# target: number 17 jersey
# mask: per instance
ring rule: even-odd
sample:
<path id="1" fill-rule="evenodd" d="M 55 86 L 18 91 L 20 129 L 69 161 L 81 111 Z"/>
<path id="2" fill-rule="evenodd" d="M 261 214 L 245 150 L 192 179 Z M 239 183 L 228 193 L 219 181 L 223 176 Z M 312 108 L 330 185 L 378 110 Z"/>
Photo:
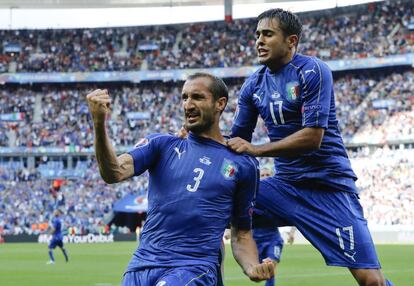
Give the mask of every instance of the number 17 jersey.
<path id="1" fill-rule="evenodd" d="M 328 185 L 337 190 L 356 192 L 356 188 L 349 188 L 357 178 L 351 167 L 339 129 L 336 114 L 332 74 L 328 66 L 317 58 L 296 54 L 291 61 L 276 72 L 271 72 L 266 66 L 262 67 L 247 79 L 239 94 L 238 111 L 232 130 L 232 137 L 240 137 L 250 142 L 259 114 L 264 121 L 267 128 L 269 137 L 272 142 L 280 140 L 304 128 L 324 128 L 324 134 L 320 149 L 297 156 L 275 158 L 275 174 L 278 178 L 293 182 L 301 182 L 311 180 L 318 183 Z"/>
<path id="2" fill-rule="evenodd" d="M 247 155 L 237 154 L 218 142 L 191 134 L 185 139 L 169 135 L 154 135 L 145 143 L 128 153 L 133 157 L 135 176 L 149 170 L 148 210 L 147 217 L 140 239 L 140 244 L 129 264 L 127 271 L 135 271 L 150 267 L 164 267 L 194 265 L 217 265 L 220 246 L 225 227 L 230 223 L 242 229 L 251 229 L 251 208 L 258 183 L 258 164 L 257 160 Z"/>

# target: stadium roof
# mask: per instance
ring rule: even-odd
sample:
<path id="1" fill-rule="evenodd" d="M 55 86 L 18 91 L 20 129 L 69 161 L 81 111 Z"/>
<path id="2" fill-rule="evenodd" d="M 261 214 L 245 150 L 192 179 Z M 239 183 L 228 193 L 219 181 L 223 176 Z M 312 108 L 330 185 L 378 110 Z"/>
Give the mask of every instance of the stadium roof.
<path id="1" fill-rule="evenodd" d="M 0 29 L 27 29 L 73 28 L 117 27 L 124 26 L 156 25 L 224 20 L 224 0 L 209 0 L 205 1 L 197 0 L 0 0 Z M 374 2 L 383 0 L 264 0 L 233 0 L 232 15 L 234 19 L 254 17 L 267 9 L 278 7 L 296 12 L 320 10 L 343 6 Z"/>
<path id="2" fill-rule="evenodd" d="M 224 0 L 156 0 L 0 0 L 0 8 L 34 8 L 38 9 L 43 8 L 104 8 L 127 7 L 162 7 L 185 6 L 200 6 L 219 5 L 223 5 Z M 266 3 L 287 2 L 308 1 L 312 0 L 233 0 L 233 5 L 244 4 L 257 4 Z"/>

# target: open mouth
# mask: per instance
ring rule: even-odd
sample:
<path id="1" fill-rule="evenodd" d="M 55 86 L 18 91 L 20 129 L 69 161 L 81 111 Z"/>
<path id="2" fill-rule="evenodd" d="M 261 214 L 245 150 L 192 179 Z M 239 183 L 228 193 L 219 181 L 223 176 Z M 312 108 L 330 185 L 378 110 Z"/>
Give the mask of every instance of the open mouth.
<path id="1" fill-rule="evenodd" d="M 189 114 L 187 115 L 186 116 L 186 117 L 189 123 L 193 123 L 197 121 L 199 119 L 199 115 L 197 114 Z"/>
<path id="2" fill-rule="evenodd" d="M 260 48 L 256 50 L 258 51 L 258 57 L 264 57 L 268 55 L 269 51 L 265 49 Z"/>

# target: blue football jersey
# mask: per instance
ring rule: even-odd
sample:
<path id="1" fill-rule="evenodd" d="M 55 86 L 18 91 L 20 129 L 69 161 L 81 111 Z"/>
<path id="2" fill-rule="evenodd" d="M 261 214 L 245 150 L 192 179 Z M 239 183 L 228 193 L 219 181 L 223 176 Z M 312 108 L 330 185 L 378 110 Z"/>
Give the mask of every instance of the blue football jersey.
<path id="1" fill-rule="evenodd" d="M 56 239 L 62 239 L 62 225 L 61 221 L 59 217 L 56 217 L 52 219 L 52 225 L 54 229 L 53 238 Z"/>
<path id="2" fill-rule="evenodd" d="M 301 182 L 309 180 L 330 186 L 338 190 L 343 190 L 355 192 L 354 182 L 357 178 L 351 167 L 340 132 L 336 115 L 332 74 L 328 66 L 317 58 L 296 54 L 292 60 L 278 71 L 273 74 L 266 66 L 262 67 L 246 80 L 240 91 L 238 105 L 238 110 L 232 130 L 232 137 L 239 137 L 251 141 L 253 132 L 259 115 L 262 117 L 268 130 L 268 136 L 272 142 L 280 140 L 306 127 L 317 127 L 324 128 L 325 132 L 320 149 L 316 151 L 305 153 L 296 157 L 275 157 L 275 175 L 282 179 L 288 180 L 292 182 Z"/>
<path id="3" fill-rule="evenodd" d="M 254 198 L 258 183 L 258 161 L 250 156 L 238 154 L 216 141 L 196 136 L 190 132 L 187 140 L 169 135 L 161 135 L 151 136 L 129 153 L 133 158 L 135 175 L 139 175 L 148 170 L 149 174 L 148 209 L 147 218 L 140 239 L 140 245 L 134 254 L 127 271 L 132 271 L 152 267 L 198 265 L 217 265 L 221 240 L 226 226 L 230 223 L 242 229 L 251 229 L 252 202 Z"/>
<path id="4" fill-rule="evenodd" d="M 254 234 L 254 238 L 256 242 L 260 241 L 261 242 L 271 241 L 275 244 L 282 244 L 283 246 L 284 241 L 280 233 L 278 228 L 255 228 L 253 231 Z"/>

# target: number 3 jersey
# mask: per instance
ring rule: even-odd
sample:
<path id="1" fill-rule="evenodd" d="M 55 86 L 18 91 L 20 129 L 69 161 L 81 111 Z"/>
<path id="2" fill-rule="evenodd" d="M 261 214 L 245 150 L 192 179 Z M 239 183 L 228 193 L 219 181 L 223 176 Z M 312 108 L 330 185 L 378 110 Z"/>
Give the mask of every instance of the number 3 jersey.
<path id="1" fill-rule="evenodd" d="M 354 192 L 357 188 L 349 188 L 350 185 L 355 185 L 356 176 L 352 170 L 338 126 L 334 97 L 332 74 L 328 66 L 317 58 L 296 54 L 290 62 L 273 74 L 266 66 L 262 67 L 247 79 L 239 94 L 238 110 L 232 130 L 232 137 L 240 137 L 251 142 L 253 131 L 256 125 L 258 114 L 262 117 L 267 128 L 269 137 L 272 142 L 280 140 L 306 127 L 325 128 L 324 135 L 320 149 L 297 156 L 275 158 L 275 169 L 277 178 L 294 182 L 303 182 L 311 179 L 315 183 L 332 186 L 337 190 L 341 190 Z"/>
<path id="2" fill-rule="evenodd" d="M 216 265 L 219 260 L 219 249 L 224 231 L 230 222 L 235 226 L 242 229 L 251 229 L 251 222 L 252 202 L 255 195 L 258 183 L 258 165 L 257 160 L 247 155 L 234 153 L 225 146 L 215 141 L 197 136 L 191 133 L 184 139 L 169 135 L 152 135 L 148 137 L 129 153 L 133 158 L 135 175 L 139 175 L 148 169 L 149 173 L 148 208 L 147 218 L 140 239 L 140 244 L 129 264 L 127 271 L 132 271 L 150 267 L 162 267 L 196 265 Z"/>

